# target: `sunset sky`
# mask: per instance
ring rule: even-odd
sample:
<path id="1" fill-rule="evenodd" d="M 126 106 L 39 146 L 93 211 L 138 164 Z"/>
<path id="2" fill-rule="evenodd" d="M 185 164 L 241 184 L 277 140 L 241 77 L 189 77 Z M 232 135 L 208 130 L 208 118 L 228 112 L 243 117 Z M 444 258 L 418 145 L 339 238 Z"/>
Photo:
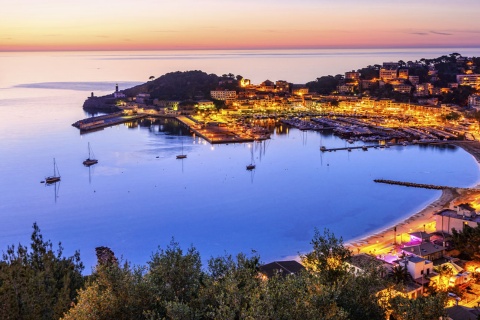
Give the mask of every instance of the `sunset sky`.
<path id="1" fill-rule="evenodd" d="M 47 50 L 141 50 L 186 49 L 327 48 L 379 48 L 402 47 L 480 47 L 480 0 L 335 0 L 161 0 L 41 0 L 7 0 L 1 4 L 0 35 L 0 51 Z"/>

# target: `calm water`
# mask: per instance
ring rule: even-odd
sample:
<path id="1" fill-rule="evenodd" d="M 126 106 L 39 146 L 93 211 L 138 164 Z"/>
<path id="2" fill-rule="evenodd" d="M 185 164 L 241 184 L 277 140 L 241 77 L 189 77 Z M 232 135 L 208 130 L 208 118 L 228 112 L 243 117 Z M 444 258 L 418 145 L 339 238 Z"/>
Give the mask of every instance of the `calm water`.
<path id="1" fill-rule="evenodd" d="M 226 253 L 258 251 L 265 262 L 292 256 L 309 249 L 314 228 L 328 228 L 348 240 L 394 224 L 439 196 L 440 192 L 375 184 L 372 179 L 381 178 L 470 187 L 479 181 L 478 164 L 464 150 L 413 146 L 378 150 L 328 153 L 320 154 L 319 145 L 344 146 L 345 142 L 334 136 L 279 128 L 271 140 L 261 143 L 212 146 L 195 137 L 181 134 L 179 127 L 171 121 L 118 126 L 81 136 L 72 123 L 87 116 L 80 106 L 92 90 L 98 95 L 111 93 L 117 81 L 123 89 L 170 71 L 198 69 L 219 74 L 233 72 L 256 81 L 283 79 L 294 82 L 305 82 L 326 74 L 334 74 L 385 61 L 412 60 L 435 57 L 453 52 L 478 56 L 478 50 L 447 49 L 411 50 L 349 50 L 260 51 L 56 53 L 0 53 L 0 162 L 0 250 L 17 243 L 28 244 L 33 222 L 38 222 L 46 238 L 63 244 L 67 255 L 79 248 L 88 269 L 95 263 L 94 247 L 102 245 L 111 247 L 118 256 L 122 255 L 136 264 L 144 264 L 158 245 L 165 246 L 173 236 L 184 247 L 194 244 L 205 259 Z M 53 172 L 53 157 L 57 162 L 63 180 L 56 186 L 45 186 L 39 182 Z M 88 141 L 100 163 L 88 169 L 81 165 L 87 154 Z M 253 172 L 246 171 L 244 166 L 250 162 L 252 147 L 258 168 Z M 182 161 L 174 159 L 183 146 L 188 158 Z"/>

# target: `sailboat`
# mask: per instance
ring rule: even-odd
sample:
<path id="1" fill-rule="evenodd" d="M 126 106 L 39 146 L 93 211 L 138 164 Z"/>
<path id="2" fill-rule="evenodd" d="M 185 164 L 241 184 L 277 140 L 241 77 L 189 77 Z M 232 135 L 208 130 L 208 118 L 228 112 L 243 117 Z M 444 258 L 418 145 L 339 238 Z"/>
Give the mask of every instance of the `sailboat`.
<path id="1" fill-rule="evenodd" d="M 48 184 L 56 183 L 56 182 L 60 181 L 60 175 L 58 169 L 56 165 L 55 158 L 53 160 L 54 171 L 53 175 L 45 178 L 45 183 Z"/>
<path id="2" fill-rule="evenodd" d="M 251 152 L 251 162 L 250 164 L 246 166 L 246 170 L 250 170 L 248 171 L 254 170 L 256 166 L 255 166 L 254 162 L 253 149 L 253 145 L 252 143 Z"/>
<path id="3" fill-rule="evenodd" d="M 183 137 L 181 138 L 182 140 L 181 139 L 182 143 L 182 152 L 181 154 L 176 156 L 176 159 L 184 159 L 188 157 L 186 156 L 188 155 L 184 154 L 183 149 Z"/>
<path id="4" fill-rule="evenodd" d="M 98 160 L 93 158 L 94 156 L 92 151 L 91 150 L 89 142 L 88 145 L 88 157 L 84 162 L 83 160 L 83 165 L 86 166 L 90 166 L 95 164 L 98 163 Z"/>

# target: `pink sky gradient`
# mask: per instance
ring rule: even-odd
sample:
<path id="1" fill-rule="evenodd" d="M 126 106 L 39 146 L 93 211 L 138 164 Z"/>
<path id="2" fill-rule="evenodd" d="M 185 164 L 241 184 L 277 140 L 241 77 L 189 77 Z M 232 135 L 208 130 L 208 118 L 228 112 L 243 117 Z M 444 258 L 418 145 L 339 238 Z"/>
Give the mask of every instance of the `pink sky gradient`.
<path id="1" fill-rule="evenodd" d="M 402 1 L 376 0 L 306 0 L 290 1 L 282 0 L 244 1 L 222 0 L 143 0 L 139 1 L 127 0 L 78 1 L 66 0 L 18 0 L 2 4 L 2 18 L 0 22 L 0 51 L 75 50 L 143 50 L 188 49 L 334 48 L 455 47 L 480 47 L 480 0 L 447 1 L 443 0 L 406 0 Z"/>

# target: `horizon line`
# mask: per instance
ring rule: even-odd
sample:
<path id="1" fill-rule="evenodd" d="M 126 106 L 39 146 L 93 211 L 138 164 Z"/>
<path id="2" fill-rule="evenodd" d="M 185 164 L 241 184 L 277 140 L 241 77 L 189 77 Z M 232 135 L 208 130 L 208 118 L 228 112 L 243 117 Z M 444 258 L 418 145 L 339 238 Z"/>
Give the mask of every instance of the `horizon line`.
<path id="1" fill-rule="evenodd" d="M 476 45 L 441 45 L 413 46 L 367 46 L 363 47 L 357 46 L 348 47 L 342 46 L 333 46 L 309 47 L 305 46 L 291 47 L 287 46 L 277 47 L 244 47 L 230 48 L 208 47 L 197 48 L 193 47 L 187 48 L 129 48 L 96 49 L 78 48 L 52 49 L 6 49 L 0 49 L 0 53 L 17 52 L 109 52 L 132 51 L 138 52 L 139 51 L 223 51 L 246 50 L 250 51 L 265 50 L 371 50 L 380 49 L 384 50 L 386 49 L 390 50 L 399 49 L 471 49 L 480 48 L 480 44 Z"/>

